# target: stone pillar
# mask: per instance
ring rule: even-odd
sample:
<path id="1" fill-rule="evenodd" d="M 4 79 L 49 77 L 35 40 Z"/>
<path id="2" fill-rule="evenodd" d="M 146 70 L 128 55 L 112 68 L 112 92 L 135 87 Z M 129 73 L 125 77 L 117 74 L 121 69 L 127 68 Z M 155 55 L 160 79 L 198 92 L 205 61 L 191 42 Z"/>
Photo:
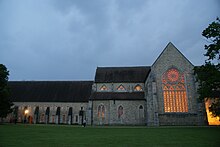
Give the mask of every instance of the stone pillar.
<path id="1" fill-rule="evenodd" d="M 158 110 L 158 105 L 157 98 L 158 100 L 157 95 L 157 88 L 156 83 L 154 80 L 152 83 L 153 98 L 153 107 L 154 111 L 153 109 L 154 113 L 154 126 L 159 126 Z"/>
<path id="2" fill-rule="evenodd" d="M 153 126 L 154 122 L 153 117 L 154 119 L 153 114 L 154 113 L 153 109 L 154 111 L 153 106 L 153 95 L 152 88 L 152 84 L 151 82 L 147 82 L 147 86 L 146 84 L 147 89 L 147 93 L 146 97 L 147 101 L 147 125 L 149 126 Z"/>
<path id="3" fill-rule="evenodd" d="M 93 111 L 92 113 L 93 107 L 93 101 L 89 101 L 88 104 L 87 116 L 86 114 L 87 118 L 87 124 L 89 125 L 93 125 Z"/>

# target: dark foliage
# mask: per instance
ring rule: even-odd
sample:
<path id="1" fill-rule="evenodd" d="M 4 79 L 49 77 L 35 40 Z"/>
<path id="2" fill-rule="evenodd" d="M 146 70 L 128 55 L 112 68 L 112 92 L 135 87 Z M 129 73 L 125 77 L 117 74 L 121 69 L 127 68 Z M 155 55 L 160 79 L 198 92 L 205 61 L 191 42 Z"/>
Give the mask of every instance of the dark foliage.
<path id="1" fill-rule="evenodd" d="M 7 116 L 7 114 L 12 112 L 12 109 L 11 108 L 13 105 L 9 98 L 10 96 L 10 94 L 9 89 L 7 85 L 9 72 L 6 67 L 2 64 L 0 64 L 0 118 L 3 118 Z"/>
<path id="2" fill-rule="evenodd" d="M 199 87 L 198 91 L 200 95 L 200 100 L 211 99 L 212 99 L 212 102 L 209 108 L 213 115 L 214 116 L 220 116 L 220 99 L 219 101 L 220 95 L 220 61 L 219 63 L 220 57 L 220 21 L 217 17 L 216 21 L 212 22 L 202 33 L 202 35 L 206 38 L 209 43 L 209 44 L 205 46 L 206 53 L 203 55 L 209 58 L 205 61 L 205 64 L 199 67 L 195 67 L 194 70 L 196 75 L 199 82 Z"/>
<path id="3" fill-rule="evenodd" d="M 200 100 L 203 100 L 205 98 L 215 98 L 220 97 L 220 72 L 218 67 L 217 69 L 217 65 L 211 64 L 210 62 L 206 63 L 206 64 L 199 67 L 195 67 L 194 69 L 197 76 L 197 78 L 199 81 L 199 87 L 198 91 L 200 95 Z"/>
<path id="4" fill-rule="evenodd" d="M 205 29 L 202 33 L 203 36 L 211 43 L 207 45 L 205 45 L 205 50 L 207 51 L 205 55 L 206 56 L 208 57 L 208 60 L 212 60 L 215 59 L 219 60 L 220 58 L 220 21 L 218 17 L 215 21 L 210 24 L 209 24 L 208 28 Z"/>

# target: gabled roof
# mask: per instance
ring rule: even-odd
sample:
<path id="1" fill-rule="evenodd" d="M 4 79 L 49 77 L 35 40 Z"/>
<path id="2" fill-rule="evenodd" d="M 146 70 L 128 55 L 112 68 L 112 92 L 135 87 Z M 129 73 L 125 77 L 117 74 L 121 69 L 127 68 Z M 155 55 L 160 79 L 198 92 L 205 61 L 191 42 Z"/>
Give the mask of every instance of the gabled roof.
<path id="1" fill-rule="evenodd" d="M 145 100 L 144 96 L 144 92 L 131 92 L 133 93 L 125 92 L 95 92 L 95 94 L 94 92 L 90 98 L 92 100 Z"/>
<path id="2" fill-rule="evenodd" d="M 8 85 L 11 90 L 11 100 L 14 102 L 88 102 L 91 92 L 93 81 L 9 81 Z"/>
<path id="3" fill-rule="evenodd" d="M 95 83 L 144 83 L 150 71 L 150 66 L 142 66 L 138 67 L 97 67 L 96 72 L 95 79 Z"/>
<path id="4" fill-rule="evenodd" d="M 194 65 L 182 54 L 183 53 L 179 51 L 181 50 L 178 50 L 172 42 L 169 42 L 167 45 L 158 57 L 155 61 L 152 66 L 154 66 L 155 63 L 156 65 L 156 63 L 164 53 L 165 52 L 169 49 L 175 49 L 173 50 L 171 51 L 177 51 L 183 58 L 189 62 L 189 65 L 190 63 L 193 67 Z"/>

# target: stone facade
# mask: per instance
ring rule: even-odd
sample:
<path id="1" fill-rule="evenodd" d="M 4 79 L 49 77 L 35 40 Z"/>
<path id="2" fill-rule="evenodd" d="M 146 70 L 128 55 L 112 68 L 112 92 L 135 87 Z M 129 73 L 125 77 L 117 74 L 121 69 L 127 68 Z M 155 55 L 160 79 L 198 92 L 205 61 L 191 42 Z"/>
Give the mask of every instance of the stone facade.
<path id="1" fill-rule="evenodd" d="M 25 121 L 30 121 L 30 123 L 41 123 L 60 124 L 81 124 L 83 118 L 84 119 L 88 119 L 87 113 L 88 111 L 88 103 L 62 103 L 52 102 L 54 103 L 48 102 L 43 102 L 45 103 L 39 102 L 14 102 L 14 105 L 18 107 L 18 113 L 17 122 L 23 123 Z M 59 121 L 58 122 L 58 118 L 57 109 L 58 107 L 60 107 Z M 84 118 L 79 114 L 80 110 L 83 110 L 84 114 L 83 116 Z M 72 108 L 72 114 L 69 114 L 69 108 Z M 36 114 L 36 109 L 38 106 L 39 110 L 38 114 Z M 26 114 L 25 115 L 25 110 L 28 110 L 28 113 Z M 7 118 L 8 122 L 11 116 L 10 114 L 9 117 Z M 47 108 L 49 108 L 49 112 L 47 115 Z"/>
<path id="2" fill-rule="evenodd" d="M 32 123 L 81 124 L 82 120 L 86 119 L 88 125 L 145 125 L 149 126 L 170 125 L 207 125 L 207 120 L 205 115 L 205 109 L 204 104 L 198 103 L 197 84 L 194 77 L 193 72 L 194 65 L 171 43 L 169 43 L 151 67 L 147 67 L 97 68 L 95 79 L 91 85 L 90 92 L 91 94 L 89 95 L 80 102 L 80 98 L 70 101 L 72 98 L 71 94 L 66 102 L 58 102 L 54 101 L 50 102 L 30 102 L 27 100 L 20 102 L 13 102 L 18 107 L 18 122 L 22 122 L 30 116 L 32 119 Z M 28 110 L 28 114 L 24 114 L 24 110 Z M 14 115 L 10 114 L 7 119 L 9 119 Z M 36 107 L 38 110 L 38 116 L 36 116 Z M 80 84 L 85 86 L 85 84 L 81 82 Z M 167 73 L 171 70 L 171 74 Z M 168 84 L 163 81 L 168 81 Z M 75 82 L 75 87 L 78 85 Z M 79 87 L 78 92 L 81 91 Z M 168 87 L 171 89 L 166 89 Z"/>
<path id="3" fill-rule="evenodd" d="M 146 101 L 131 101 L 115 100 L 111 100 L 107 101 L 101 100 L 103 101 L 93 101 L 93 124 L 96 125 L 146 125 Z M 98 109 L 100 105 L 104 106 L 105 110 L 104 113 L 104 117 L 98 116 Z M 121 107 L 123 108 L 123 112 L 121 116 L 119 118 L 119 107 Z"/>
<path id="4" fill-rule="evenodd" d="M 145 84 L 148 91 L 146 95 L 148 107 L 148 125 L 192 125 L 205 124 L 204 117 L 197 117 L 203 115 L 203 112 L 199 111 L 201 106 L 197 101 L 198 96 L 196 87 L 195 83 L 196 83 L 193 73 L 194 66 L 190 63 L 190 61 L 183 56 L 170 42 L 165 49 L 159 57 L 151 67 L 151 72 Z M 188 112 L 184 113 L 168 113 L 164 112 L 164 99 L 162 85 L 162 76 L 167 70 L 173 68 L 177 68 L 180 72 L 184 74 L 186 86 L 186 91 L 188 106 Z"/>

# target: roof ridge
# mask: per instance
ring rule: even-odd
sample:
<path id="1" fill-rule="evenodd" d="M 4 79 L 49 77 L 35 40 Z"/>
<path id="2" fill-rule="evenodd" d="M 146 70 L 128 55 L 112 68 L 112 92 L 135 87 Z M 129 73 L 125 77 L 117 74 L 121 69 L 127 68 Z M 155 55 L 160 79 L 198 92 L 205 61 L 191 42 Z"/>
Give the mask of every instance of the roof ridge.
<path id="1" fill-rule="evenodd" d="M 93 82 L 93 80 L 89 80 L 83 81 L 85 80 L 79 81 L 60 81 L 56 80 L 58 81 L 7 81 L 10 82 L 34 82 L 32 83 L 37 82 Z"/>
<path id="2" fill-rule="evenodd" d="M 99 67 L 99 66 L 96 68 L 135 68 L 148 67 L 152 67 L 150 66 L 107 66 Z"/>

